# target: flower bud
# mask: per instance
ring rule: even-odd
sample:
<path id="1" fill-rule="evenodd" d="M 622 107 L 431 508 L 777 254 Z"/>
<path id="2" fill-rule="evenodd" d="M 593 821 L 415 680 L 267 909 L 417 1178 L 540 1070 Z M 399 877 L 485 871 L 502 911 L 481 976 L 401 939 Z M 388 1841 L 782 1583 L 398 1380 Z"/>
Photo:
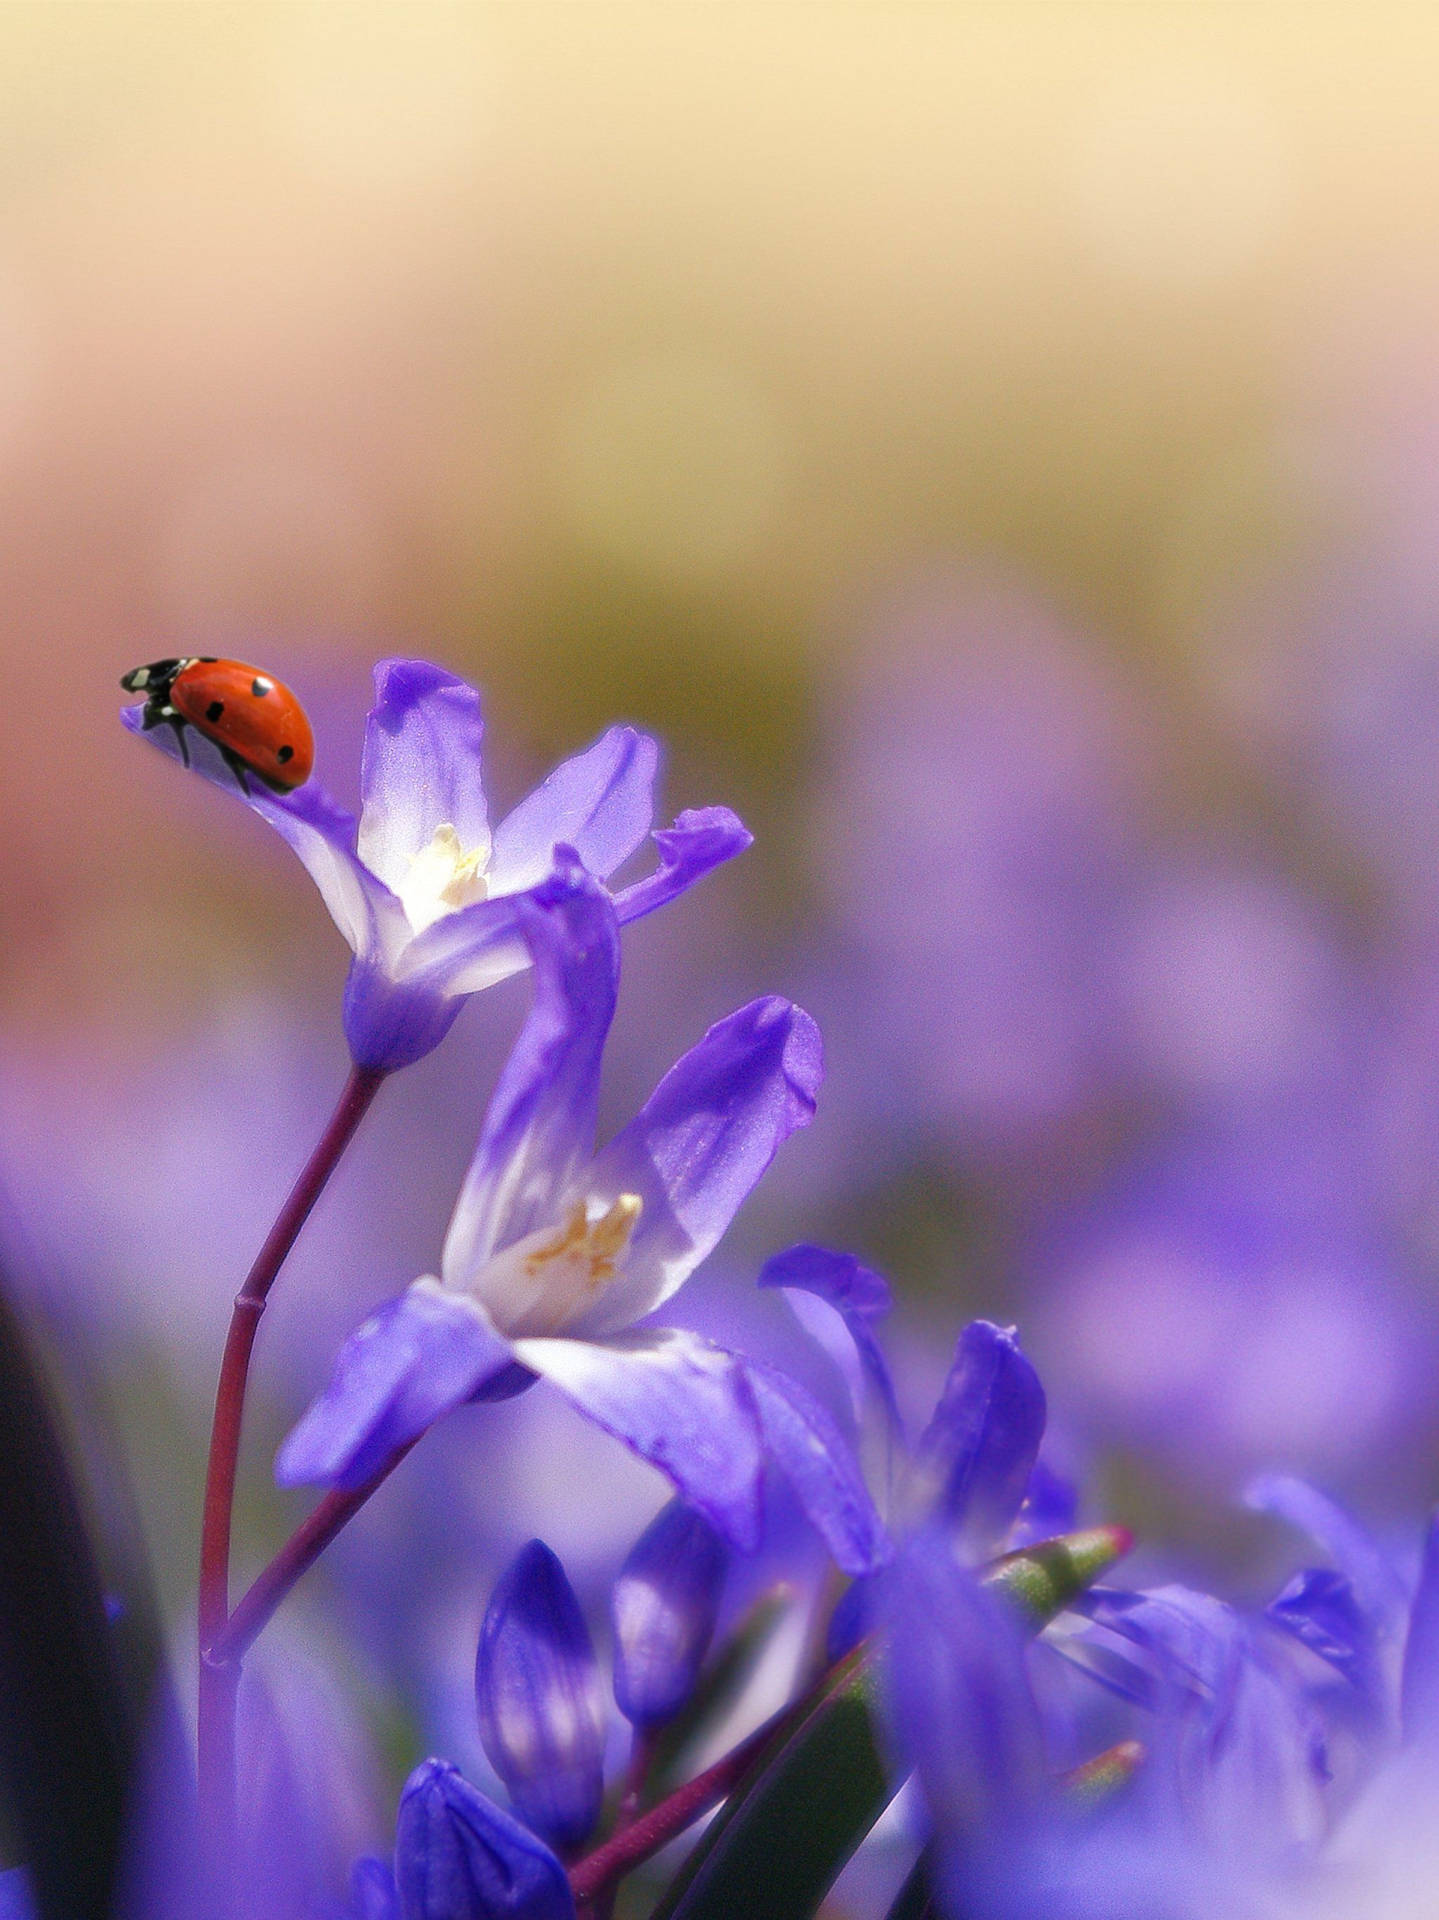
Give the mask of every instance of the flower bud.
<path id="1" fill-rule="evenodd" d="M 563 1865 L 538 1837 L 470 1785 L 450 1764 L 431 1758 L 415 1769 L 402 1791 L 397 1818 L 395 1879 L 398 1888 L 400 1920 L 574 1920 L 574 1907 Z"/>
<path id="2" fill-rule="evenodd" d="M 615 1641 L 614 1695 L 621 1712 L 636 1726 L 656 1725 L 670 1719 L 689 1699 L 711 1639 L 728 1562 L 727 1548 L 709 1521 L 686 1503 L 674 1499 L 664 1508 L 633 1547 L 614 1585 L 611 1604 Z"/>
<path id="3" fill-rule="evenodd" d="M 596 1822 L 603 1795 L 604 1709 L 593 1646 L 576 1598 L 558 1558 L 537 1539 L 522 1550 L 495 1588 L 482 1628 L 476 1664 L 476 1687 L 480 1732 L 484 1749 L 525 1821 L 562 1852 L 580 1846 Z"/>

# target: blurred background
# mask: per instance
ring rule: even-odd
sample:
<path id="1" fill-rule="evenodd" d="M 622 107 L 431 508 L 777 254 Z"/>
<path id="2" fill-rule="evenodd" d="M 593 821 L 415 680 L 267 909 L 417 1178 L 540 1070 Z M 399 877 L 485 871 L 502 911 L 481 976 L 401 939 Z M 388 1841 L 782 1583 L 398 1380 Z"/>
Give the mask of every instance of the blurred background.
<path id="1" fill-rule="evenodd" d="M 762 990 L 803 999 L 826 1029 L 830 1074 L 818 1124 L 790 1146 L 687 1307 L 697 1325 L 746 1323 L 759 1260 L 801 1237 L 850 1246 L 887 1272 L 917 1410 L 969 1315 L 1017 1321 L 1092 1502 L 1199 1570 L 1242 1561 L 1255 1541 L 1234 1495 L 1260 1465 L 1305 1470 L 1381 1522 L 1432 1495 L 1439 1444 L 1439 804 L 1439 23 L 1412 7 L 737 5 L 25 5 L 0 10 L 0 555 L 7 722 L 0 766 L 0 1151 L 12 1258 L 95 1455 L 127 1486 L 168 1620 L 185 1632 L 207 1411 L 229 1299 L 341 1083 L 343 947 L 299 867 L 249 813 L 121 733 L 119 673 L 162 654 L 236 653 L 292 683 L 317 723 L 320 781 L 352 801 L 372 661 L 394 651 L 434 657 L 486 690 L 496 810 L 616 718 L 668 742 L 665 808 L 727 801 L 758 834 L 753 852 L 632 936 L 606 1105 L 616 1123 L 708 1021 Z M 661 1484 L 539 1396 L 465 1417 L 401 1474 L 339 1560 L 373 1700 L 399 1700 L 457 1620 L 470 1635 L 498 1561 L 531 1532 L 601 1573 L 661 1501 Z M 278 1288 L 258 1368 L 239 1563 L 252 1568 L 301 1506 L 267 1488 L 269 1454 L 361 1313 L 433 1263 L 492 1075 L 526 1001 L 522 982 L 474 1004 L 442 1051 L 391 1085 Z M 428 1625 L 394 1609 L 424 1572 Z M 428 1733 L 459 1711 L 439 1684 Z"/>

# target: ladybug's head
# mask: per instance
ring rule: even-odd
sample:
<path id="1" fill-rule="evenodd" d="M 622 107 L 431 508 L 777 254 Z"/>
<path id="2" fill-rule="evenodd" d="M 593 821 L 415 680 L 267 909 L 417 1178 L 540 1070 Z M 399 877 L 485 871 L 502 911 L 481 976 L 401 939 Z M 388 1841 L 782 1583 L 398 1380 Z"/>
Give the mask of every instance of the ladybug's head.
<path id="1" fill-rule="evenodd" d="M 166 689 L 184 663 L 178 658 L 155 661 L 131 670 L 122 676 L 120 683 L 123 689 L 130 692 L 153 695 Z"/>

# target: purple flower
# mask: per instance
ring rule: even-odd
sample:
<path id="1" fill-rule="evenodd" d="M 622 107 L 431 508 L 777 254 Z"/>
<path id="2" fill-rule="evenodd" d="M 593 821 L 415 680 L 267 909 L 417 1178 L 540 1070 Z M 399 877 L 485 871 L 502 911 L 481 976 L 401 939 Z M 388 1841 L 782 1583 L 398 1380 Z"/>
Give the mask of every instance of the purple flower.
<path id="1" fill-rule="evenodd" d="M 443 1038 L 465 998 L 523 968 L 528 956 L 518 917 L 519 903 L 548 877 L 557 845 L 571 846 L 589 871 L 607 881 L 651 834 L 658 748 L 653 739 L 628 727 L 612 727 L 586 751 L 559 766 L 491 832 L 482 780 L 480 703 L 474 688 L 426 662 L 396 659 L 378 663 L 362 764 L 362 806 L 358 821 L 312 782 L 287 795 L 274 794 L 254 783 L 244 793 L 214 747 L 197 734 L 188 743 L 194 768 L 246 802 L 281 834 L 306 867 L 355 955 L 345 993 L 344 1029 L 357 1064 L 380 1072 L 420 1059 Z M 621 924 L 653 911 L 748 845 L 751 837 L 733 812 L 719 807 L 688 811 L 652 836 L 661 860 L 657 871 L 613 896 Z M 145 736 L 174 758 L 180 749 L 171 729 L 159 727 Z M 133 732 L 142 730 L 138 705 L 121 716 Z"/>
<path id="2" fill-rule="evenodd" d="M 429 1758 L 412 1773 L 401 1794 L 396 1831 L 396 1880 L 401 1920 L 573 1920 L 574 1906 L 563 1866 L 539 1838 L 472 1787 L 449 1764 Z"/>
<path id="3" fill-rule="evenodd" d="M 475 1396 L 493 1398 L 547 1378 L 585 1415 L 654 1464 L 738 1546 L 758 1544 L 766 1457 L 787 1473 L 841 1566 L 858 1572 L 884 1557 L 884 1534 L 845 1442 L 827 1412 L 785 1376 L 681 1329 L 636 1326 L 667 1300 L 713 1247 L 785 1138 L 811 1120 L 822 1069 L 819 1033 L 807 1015 L 785 999 L 759 999 L 721 1021 L 666 1075 L 636 1118 L 597 1155 L 593 1150 L 600 1063 L 618 987 L 618 927 L 615 906 L 573 853 L 561 849 L 552 878 L 510 906 L 535 969 L 534 1005 L 497 1084 L 446 1239 L 439 1277 L 427 1276 L 378 1310 L 343 1348 L 329 1386 L 287 1439 L 277 1462 L 281 1481 L 360 1485 L 444 1413 Z"/>
<path id="4" fill-rule="evenodd" d="M 663 1509 L 632 1548 L 614 1585 L 611 1602 L 614 1637 L 614 1692 L 620 1711 L 636 1726 L 658 1726 L 674 1716 L 689 1698 L 713 1634 L 727 1566 L 725 1545 L 703 1514 L 675 1499 Z"/>
<path id="5" fill-rule="evenodd" d="M 602 1805 L 605 1716 L 595 1652 L 576 1597 L 557 1557 L 537 1539 L 522 1549 L 495 1587 L 482 1627 L 476 1662 L 476 1694 L 483 1747 L 526 1823 L 563 1852 L 581 1846 L 592 1830 Z"/>
<path id="6" fill-rule="evenodd" d="M 825 1301 L 851 1336 L 856 1364 L 879 1406 L 889 1438 L 904 1459 L 892 1474 L 895 1518 L 909 1532 L 942 1531 L 957 1562 L 972 1565 L 1002 1547 L 1034 1488 L 1046 1508 L 1072 1519 L 1072 1502 L 1054 1474 L 1037 1461 L 1047 1415 L 1047 1402 L 1037 1374 L 1020 1347 L 1014 1330 L 978 1319 L 962 1329 L 935 1411 L 916 1445 L 906 1444 L 894 1386 L 873 1324 L 888 1310 L 889 1292 L 883 1278 L 847 1254 L 809 1245 L 791 1249 L 768 1263 L 759 1281 L 808 1302 Z M 829 1653 L 835 1658 L 872 1628 L 882 1597 L 878 1581 L 863 1578 L 845 1592 L 831 1619 Z"/>

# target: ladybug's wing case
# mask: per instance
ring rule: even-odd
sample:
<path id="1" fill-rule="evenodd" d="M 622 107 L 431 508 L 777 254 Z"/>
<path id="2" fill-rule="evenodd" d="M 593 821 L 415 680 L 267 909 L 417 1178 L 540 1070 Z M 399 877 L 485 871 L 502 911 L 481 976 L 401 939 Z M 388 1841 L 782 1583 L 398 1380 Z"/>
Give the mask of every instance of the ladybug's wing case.
<path id="1" fill-rule="evenodd" d="M 308 719 L 294 693 L 260 669 L 232 660 L 196 660 L 185 666 L 173 682 L 169 699 L 181 717 L 272 786 L 287 790 L 303 784 L 313 768 L 313 736 Z"/>

